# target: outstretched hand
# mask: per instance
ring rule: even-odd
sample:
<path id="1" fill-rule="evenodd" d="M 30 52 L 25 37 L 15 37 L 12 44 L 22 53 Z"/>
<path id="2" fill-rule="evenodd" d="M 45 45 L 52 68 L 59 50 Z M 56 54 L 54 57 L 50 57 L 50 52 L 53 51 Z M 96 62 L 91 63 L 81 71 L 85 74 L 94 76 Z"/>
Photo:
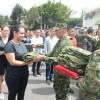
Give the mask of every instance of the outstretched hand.
<path id="1" fill-rule="evenodd" d="M 44 58 L 44 56 L 42 55 L 36 55 L 38 56 L 34 58 L 36 59 L 32 60 L 35 62 L 39 62 L 43 60 Z"/>

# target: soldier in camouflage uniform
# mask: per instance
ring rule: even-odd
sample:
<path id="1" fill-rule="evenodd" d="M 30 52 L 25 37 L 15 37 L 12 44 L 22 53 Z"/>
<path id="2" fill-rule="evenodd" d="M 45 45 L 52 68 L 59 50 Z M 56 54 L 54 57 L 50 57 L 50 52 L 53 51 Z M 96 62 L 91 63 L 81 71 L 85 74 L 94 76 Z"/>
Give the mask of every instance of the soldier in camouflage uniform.
<path id="1" fill-rule="evenodd" d="M 99 47 L 100 49 L 100 29 L 98 29 L 98 37 L 87 35 L 89 34 L 85 33 L 82 35 L 76 35 L 77 42 L 77 46 L 81 48 L 83 48 L 83 42 L 82 44 L 84 37 L 88 39 L 87 40 L 91 43 L 94 48 L 95 46 L 96 51 Z"/>
<path id="2" fill-rule="evenodd" d="M 88 36 L 85 35 L 95 48 L 99 50 L 97 50 L 95 51 L 92 56 L 86 68 L 86 69 L 84 77 L 80 77 L 76 79 L 75 83 L 80 90 L 79 93 L 78 100 L 100 100 L 100 29 L 98 29 L 98 37 L 94 37 Z M 77 38 L 81 39 L 82 39 L 82 35 L 81 38 L 79 37 Z"/>
<path id="3" fill-rule="evenodd" d="M 59 26 L 54 28 L 56 31 L 57 37 L 60 39 L 55 46 L 52 52 L 48 53 L 47 53 L 45 57 L 41 55 L 36 58 L 35 61 L 37 61 L 37 62 L 41 60 L 45 60 L 44 61 L 54 65 L 54 66 L 58 64 L 59 63 L 58 58 L 62 51 L 62 50 L 66 49 L 66 46 L 71 46 L 73 45 L 71 40 L 73 39 L 71 38 L 68 36 L 67 36 L 65 27 L 67 26 L 63 25 L 57 25 Z M 56 93 L 56 100 L 68 100 L 68 96 L 66 95 L 68 95 L 70 80 L 71 79 L 64 76 L 60 75 L 55 72 L 54 73 L 54 89 Z M 65 63 L 66 65 L 66 62 Z"/>
<path id="4" fill-rule="evenodd" d="M 92 56 L 86 68 L 85 74 L 84 77 L 78 77 L 75 82 L 75 83 L 80 90 L 79 89 L 79 93 L 78 100 L 100 100 L 100 49 L 99 49 L 95 51 Z"/>
<path id="5" fill-rule="evenodd" d="M 61 29 L 60 27 L 60 29 L 56 27 L 55 30 L 56 28 L 56 33 L 58 38 L 60 39 L 55 46 L 52 52 L 48 53 L 43 56 L 44 55 L 39 55 L 33 60 L 37 62 L 43 60 L 48 63 L 53 64 L 54 66 L 59 64 L 65 67 L 66 68 L 67 68 L 80 74 L 84 74 L 84 70 L 80 67 L 83 67 L 80 65 L 83 65 L 84 67 L 84 63 L 86 67 L 87 64 L 83 61 L 82 62 L 82 57 L 80 57 L 79 56 L 80 55 L 84 52 L 87 52 L 88 55 L 88 51 L 86 51 L 82 49 L 80 50 L 79 48 L 75 48 L 77 49 L 80 51 L 80 54 L 77 54 L 76 58 L 75 56 L 74 58 L 75 54 L 74 56 L 75 53 L 70 52 L 71 54 L 68 55 L 69 50 L 68 47 L 74 48 L 73 46 L 72 39 L 71 37 L 67 36 L 66 31 L 66 29 L 62 27 Z M 68 100 L 68 95 L 70 82 L 70 78 L 59 74 L 55 72 L 54 73 L 54 89 L 56 93 L 56 99 L 59 100 Z M 75 51 L 79 52 L 77 50 Z M 89 61 L 87 60 L 86 60 L 87 62 Z M 78 56 L 78 57 L 77 59 L 77 56 Z M 72 57 L 71 55 L 72 54 Z M 79 59 L 78 58 L 81 58 Z"/>

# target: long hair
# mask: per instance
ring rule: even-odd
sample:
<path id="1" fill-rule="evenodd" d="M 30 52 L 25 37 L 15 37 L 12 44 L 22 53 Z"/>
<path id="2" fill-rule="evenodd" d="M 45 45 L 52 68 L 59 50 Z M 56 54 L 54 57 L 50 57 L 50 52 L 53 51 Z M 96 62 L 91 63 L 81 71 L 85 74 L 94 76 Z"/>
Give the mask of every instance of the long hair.
<path id="1" fill-rule="evenodd" d="M 14 38 L 14 34 L 12 33 L 17 32 L 15 33 L 19 32 L 19 29 L 23 27 L 20 27 L 22 26 L 16 25 L 12 27 L 10 33 L 8 41 L 12 40 Z"/>

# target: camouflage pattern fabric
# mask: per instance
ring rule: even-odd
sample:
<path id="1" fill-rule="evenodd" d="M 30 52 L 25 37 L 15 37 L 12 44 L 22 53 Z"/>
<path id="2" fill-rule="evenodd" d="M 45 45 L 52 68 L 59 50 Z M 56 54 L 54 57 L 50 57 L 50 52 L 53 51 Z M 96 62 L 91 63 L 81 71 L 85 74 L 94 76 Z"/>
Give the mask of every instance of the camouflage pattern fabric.
<path id="1" fill-rule="evenodd" d="M 85 38 L 81 35 L 76 35 L 75 37 L 77 41 L 77 47 L 83 48 L 83 40 Z"/>
<path id="2" fill-rule="evenodd" d="M 96 37 L 88 35 L 89 36 L 84 38 L 88 38 L 87 39 L 92 45 L 93 46 L 97 49 L 96 50 L 100 48 L 100 41 L 98 37 Z M 83 42 L 84 36 L 82 35 L 76 35 L 75 37 L 77 40 L 77 47 L 83 48 Z"/>
<path id="3" fill-rule="evenodd" d="M 59 54 L 60 57 L 64 59 L 62 60 L 61 58 L 62 62 L 61 62 L 59 58 L 59 63 L 65 67 L 73 71 L 79 73 L 77 74 L 82 74 L 82 76 L 85 72 L 86 65 L 87 65 L 92 53 L 90 52 L 77 47 L 71 46 L 66 46 L 66 49 L 61 52 L 63 54 Z"/>
<path id="4" fill-rule="evenodd" d="M 43 49 L 44 45 L 45 44 L 37 44 L 36 47 L 42 47 Z"/>
<path id="5" fill-rule="evenodd" d="M 42 54 L 39 52 L 37 51 L 39 50 L 35 50 L 31 52 L 28 52 L 25 56 L 24 54 L 23 60 L 24 58 L 24 62 L 26 62 L 26 63 L 30 61 L 34 60 L 34 59 L 38 54 Z"/>
<path id="6" fill-rule="evenodd" d="M 99 49 L 95 51 L 92 56 L 86 68 L 84 77 L 82 77 L 82 76 L 77 78 L 75 81 L 75 83 L 80 90 L 79 89 L 79 93 L 78 100 L 100 100 L 100 49 Z"/>
<path id="7" fill-rule="evenodd" d="M 90 43 L 97 49 L 95 50 L 100 49 L 100 41 L 98 37 L 94 37 L 89 35 L 87 38 Z"/>
<path id="8" fill-rule="evenodd" d="M 56 100 L 68 100 L 68 96 L 67 98 L 69 88 L 70 80 L 71 79 L 64 76 L 60 75 L 55 72 L 54 73 L 54 88 L 56 95 Z M 65 46 L 72 46 L 73 45 L 70 37 L 66 36 L 66 37 L 62 39 L 64 40 L 59 41 L 61 40 L 58 41 L 54 48 L 52 52 L 46 54 L 45 58 L 44 56 L 44 61 L 49 62 L 47 63 L 52 63 L 54 66 L 57 65 L 57 60 L 56 60 L 59 56 L 59 54 L 63 51 L 61 50 L 67 47 Z"/>
<path id="9" fill-rule="evenodd" d="M 4 51 L 0 51 L 0 54 L 4 54 Z"/>
<path id="10" fill-rule="evenodd" d="M 66 68 L 67 68 L 73 71 L 79 73 L 77 74 L 82 74 L 82 76 L 85 72 L 85 69 L 88 62 L 92 53 L 90 52 L 77 47 L 71 46 L 67 46 L 63 47 L 59 53 L 56 52 L 58 52 L 59 49 L 56 49 L 54 52 L 54 53 L 53 57 L 45 57 L 44 60 L 49 63 L 55 63 L 56 65 L 59 64 L 65 67 Z M 57 53 L 57 56 L 58 57 L 55 57 L 55 53 Z"/>
<path id="11" fill-rule="evenodd" d="M 68 100 L 68 94 L 70 87 L 69 89 L 70 85 L 70 79 L 62 75 L 57 74 L 59 73 L 54 72 L 54 87 L 56 94 L 56 100 Z"/>
<path id="12" fill-rule="evenodd" d="M 67 36 L 62 40 L 60 42 L 60 39 L 57 43 L 54 48 L 52 52 L 46 54 L 44 58 L 44 61 L 48 63 L 53 63 L 51 64 L 57 65 L 59 64 L 73 71 L 75 71 L 81 74 L 83 74 L 85 70 L 85 68 L 87 64 L 91 54 L 89 51 L 86 51 L 82 49 L 75 47 L 77 48 L 74 48 L 71 40 L 71 39 L 73 39 L 68 36 Z M 59 75 L 58 73 L 54 72 L 54 89 L 56 93 L 56 96 L 57 100 L 68 100 L 67 95 L 68 95 L 70 80 L 71 79 L 65 76 Z M 69 55 L 68 53 L 69 51 Z"/>

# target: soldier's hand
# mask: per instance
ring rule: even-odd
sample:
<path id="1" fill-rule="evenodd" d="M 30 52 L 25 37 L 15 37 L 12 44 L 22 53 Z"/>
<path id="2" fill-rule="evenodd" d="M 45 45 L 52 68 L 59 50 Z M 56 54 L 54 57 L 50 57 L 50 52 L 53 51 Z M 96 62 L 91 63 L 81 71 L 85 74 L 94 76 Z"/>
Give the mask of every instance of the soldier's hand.
<path id="1" fill-rule="evenodd" d="M 37 57 L 35 57 L 34 62 L 39 62 L 43 60 L 44 58 L 44 56 L 42 55 L 37 55 Z"/>

